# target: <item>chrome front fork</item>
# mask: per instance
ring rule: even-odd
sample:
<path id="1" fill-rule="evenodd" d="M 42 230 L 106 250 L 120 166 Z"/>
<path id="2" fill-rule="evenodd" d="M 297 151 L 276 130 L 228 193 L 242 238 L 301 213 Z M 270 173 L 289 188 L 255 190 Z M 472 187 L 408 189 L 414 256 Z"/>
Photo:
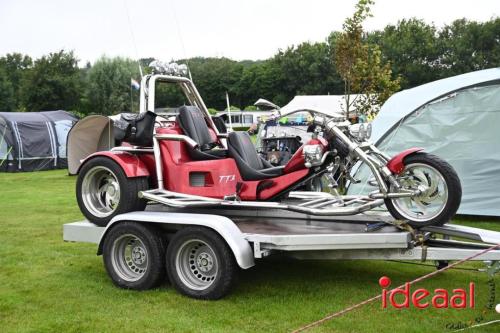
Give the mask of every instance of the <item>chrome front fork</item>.
<path id="1" fill-rule="evenodd" d="M 353 153 L 363 162 L 369 167 L 374 177 L 379 190 L 378 192 L 374 192 L 369 195 L 373 199 L 391 198 L 414 197 L 422 194 L 423 190 L 420 189 L 412 191 L 401 191 L 401 186 L 397 179 L 387 167 L 368 154 L 357 144 L 348 138 L 341 129 L 334 125 L 327 124 L 328 129 L 336 136 L 346 144 L 348 145 L 350 151 Z M 387 162 L 390 158 L 374 146 L 370 144 L 369 148 L 383 160 Z M 396 193 L 391 193 L 387 185 L 387 182 L 399 191 Z"/>
<path id="2" fill-rule="evenodd" d="M 327 123 L 327 126 L 331 132 L 346 144 L 348 145 L 350 151 L 351 151 L 363 162 L 369 167 L 376 180 L 381 193 L 385 195 L 389 192 L 388 188 L 379 168 L 361 148 L 355 143 L 346 136 L 341 129 L 334 125 L 329 127 Z M 390 173 L 388 169 L 386 170 Z"/>

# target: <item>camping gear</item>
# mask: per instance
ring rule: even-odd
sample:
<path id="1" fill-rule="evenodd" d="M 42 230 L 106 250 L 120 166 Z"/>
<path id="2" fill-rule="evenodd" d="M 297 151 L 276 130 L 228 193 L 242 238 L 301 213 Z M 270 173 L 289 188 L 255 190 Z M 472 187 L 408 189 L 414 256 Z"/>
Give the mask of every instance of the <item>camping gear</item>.
<path id="1" fill-rule="evenodd" d="M 130 144 L 140 146 L 151 146 L 153 138 L 153 130 L 156 116 L 156 113 L 148 111 L 148 112 L 138 114 L 130 113 L 123 113 L 119 116 L 121 116 L 120 122 L 124 122 L 128 124 L 126 127 L 125 134 L 122 140 Z"/>

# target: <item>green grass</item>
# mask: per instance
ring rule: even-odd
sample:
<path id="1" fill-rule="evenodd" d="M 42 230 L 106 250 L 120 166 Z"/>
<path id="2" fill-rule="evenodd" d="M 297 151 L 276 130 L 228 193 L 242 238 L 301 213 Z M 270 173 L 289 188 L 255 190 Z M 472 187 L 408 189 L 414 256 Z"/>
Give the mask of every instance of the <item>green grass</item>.
<path id="1" fill-rule="evenodd" d="M 432 267 L 380 261 L 315 261 L 265 260 L 240 275 L 240 281 L 232 294 L 220 301 L 198 301 L 181 296 L 166 283 L 157 289 L 144 292 L 124 290 L 115 287 L 108 278 L 102 263 L 102 258 L 95 255 L 96 246 L 92 244 L 66 243 L 62 241 L 62 224 L 82 219 L 74 198 L 74 177 L 68 177 L 64 170 L 32 173 L 0 174 L 0 332 L 255 332 L 286 332 L 380 293 L 377 281 L 381 275 L 391 276 L 394 285 L 433 271 Z M 311 332 L 444 332 L 447 323 L 472 320 L 482 313 L 488 297 L 487 274 L 453 269 L 417 285 L 432 290 L 436 288 L 463 288 L 472 280 L 476 283 L 476 308 L 463 310 L 412 309 L 408 310 L 381 309 L 380 302 L 365 306 L 326 323 Z M 460 219 L 460 223 L 500 230 L 500 223 L 496 220 L 476 219 Z M 470 332 L 498 332 L 500 325 L 490 325 Z M 485 321 L 499 319 L 500 315 L 488 309 L 484 315 Z M 478 262 L 464 267 L 482 267 Z M 497 304 L 500 298 L 497 286 Z"/>

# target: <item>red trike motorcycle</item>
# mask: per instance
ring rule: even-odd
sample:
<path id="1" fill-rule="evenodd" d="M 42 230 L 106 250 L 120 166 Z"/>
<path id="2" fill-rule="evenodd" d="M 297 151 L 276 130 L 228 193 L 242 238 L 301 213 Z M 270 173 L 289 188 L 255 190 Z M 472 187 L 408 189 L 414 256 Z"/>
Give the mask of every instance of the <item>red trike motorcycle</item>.
<path id="1" fill-rule="evenodd" d="M 327 114 L 315 109 L 297 111 L 310 113 L 312 138 L 294 153 L 286 165 L 274 167 L 258 155 L 249 135 L 245 132 L 219 133 L 204 103 L 192 81 L 176 74 L 177 66 L 161 66 L 157 63 L 152 74 L 146 75 L 141 82 L 140 114 L 123 116 L 115 122 L 122 131 L 121 144 L 106 151 L 100 151 L 85 157 L 77 168 L 77 200 L 83 214 L 93 223 L 104 226 L 117 214 L 144 209 L 148 201 L 179 208 L 200 207 L 232 207 L 280 209 L 312 215 L 331 216 L 334 222 L 337 215 L 354 215 L 385 205 L 394 218 L 406 221 L 414 227 L 443 224 L 457 212 L 461 198 L 461 186 L 457 174 L 448 163 L 417 148 L 408 149 L 391 158 L 368 142 L 370 127 L 363 124 L 352 124 L 339 114 Z M 179 85 L 190 105 L 180 106 L 175 117 L 162 117 L 155 114 L 155 86 L 161 82 Z M 344 184 L 355 181 L 351 175 L 351 165 L 366 163 L 373 176 L 368 183 L 374 190 L 364 195 L 344 195 L 336 188 L 340 178 L 345 178 Z M 328 181 L 329 191 L 307 191 L 307 184 L 318 177 Z"/>

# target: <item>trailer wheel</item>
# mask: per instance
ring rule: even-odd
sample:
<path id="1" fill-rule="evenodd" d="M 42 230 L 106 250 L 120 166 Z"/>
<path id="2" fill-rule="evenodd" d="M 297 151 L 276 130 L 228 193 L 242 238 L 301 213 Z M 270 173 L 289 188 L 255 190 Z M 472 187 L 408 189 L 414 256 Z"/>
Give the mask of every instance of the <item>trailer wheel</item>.
<path id="1" fill-rule="evenodd" d="M 166 262 L 169 279 L 173 286 L 181 293 L 193 298 L 214 300 L 222 298 L 229 293 L 236 280 L 238 267 L 235 261 L 234 255 L 222 237 L 211 229 L 199 227 L 187 227 L 177 232 L 170 241 L 167 251 Z"/>
<path id="2" fill-rule="evenodd" d="M 436 268 L 438 270 L 442 269 L 449 266 L 449 262 L 448 261 L 440 260 L 435 262 Z"/>
<path id="3" fill-rule="evenodd" d="M 105 267 L 114 284 L 122 288 L 140 290 L 145 290 L 156 286 L 164 279 L 165 271 L 165 241 L 155 229 L 136 222 L 122 222 L 112 228 L 106 236 L 103 246 L 103 259 Z"/>

